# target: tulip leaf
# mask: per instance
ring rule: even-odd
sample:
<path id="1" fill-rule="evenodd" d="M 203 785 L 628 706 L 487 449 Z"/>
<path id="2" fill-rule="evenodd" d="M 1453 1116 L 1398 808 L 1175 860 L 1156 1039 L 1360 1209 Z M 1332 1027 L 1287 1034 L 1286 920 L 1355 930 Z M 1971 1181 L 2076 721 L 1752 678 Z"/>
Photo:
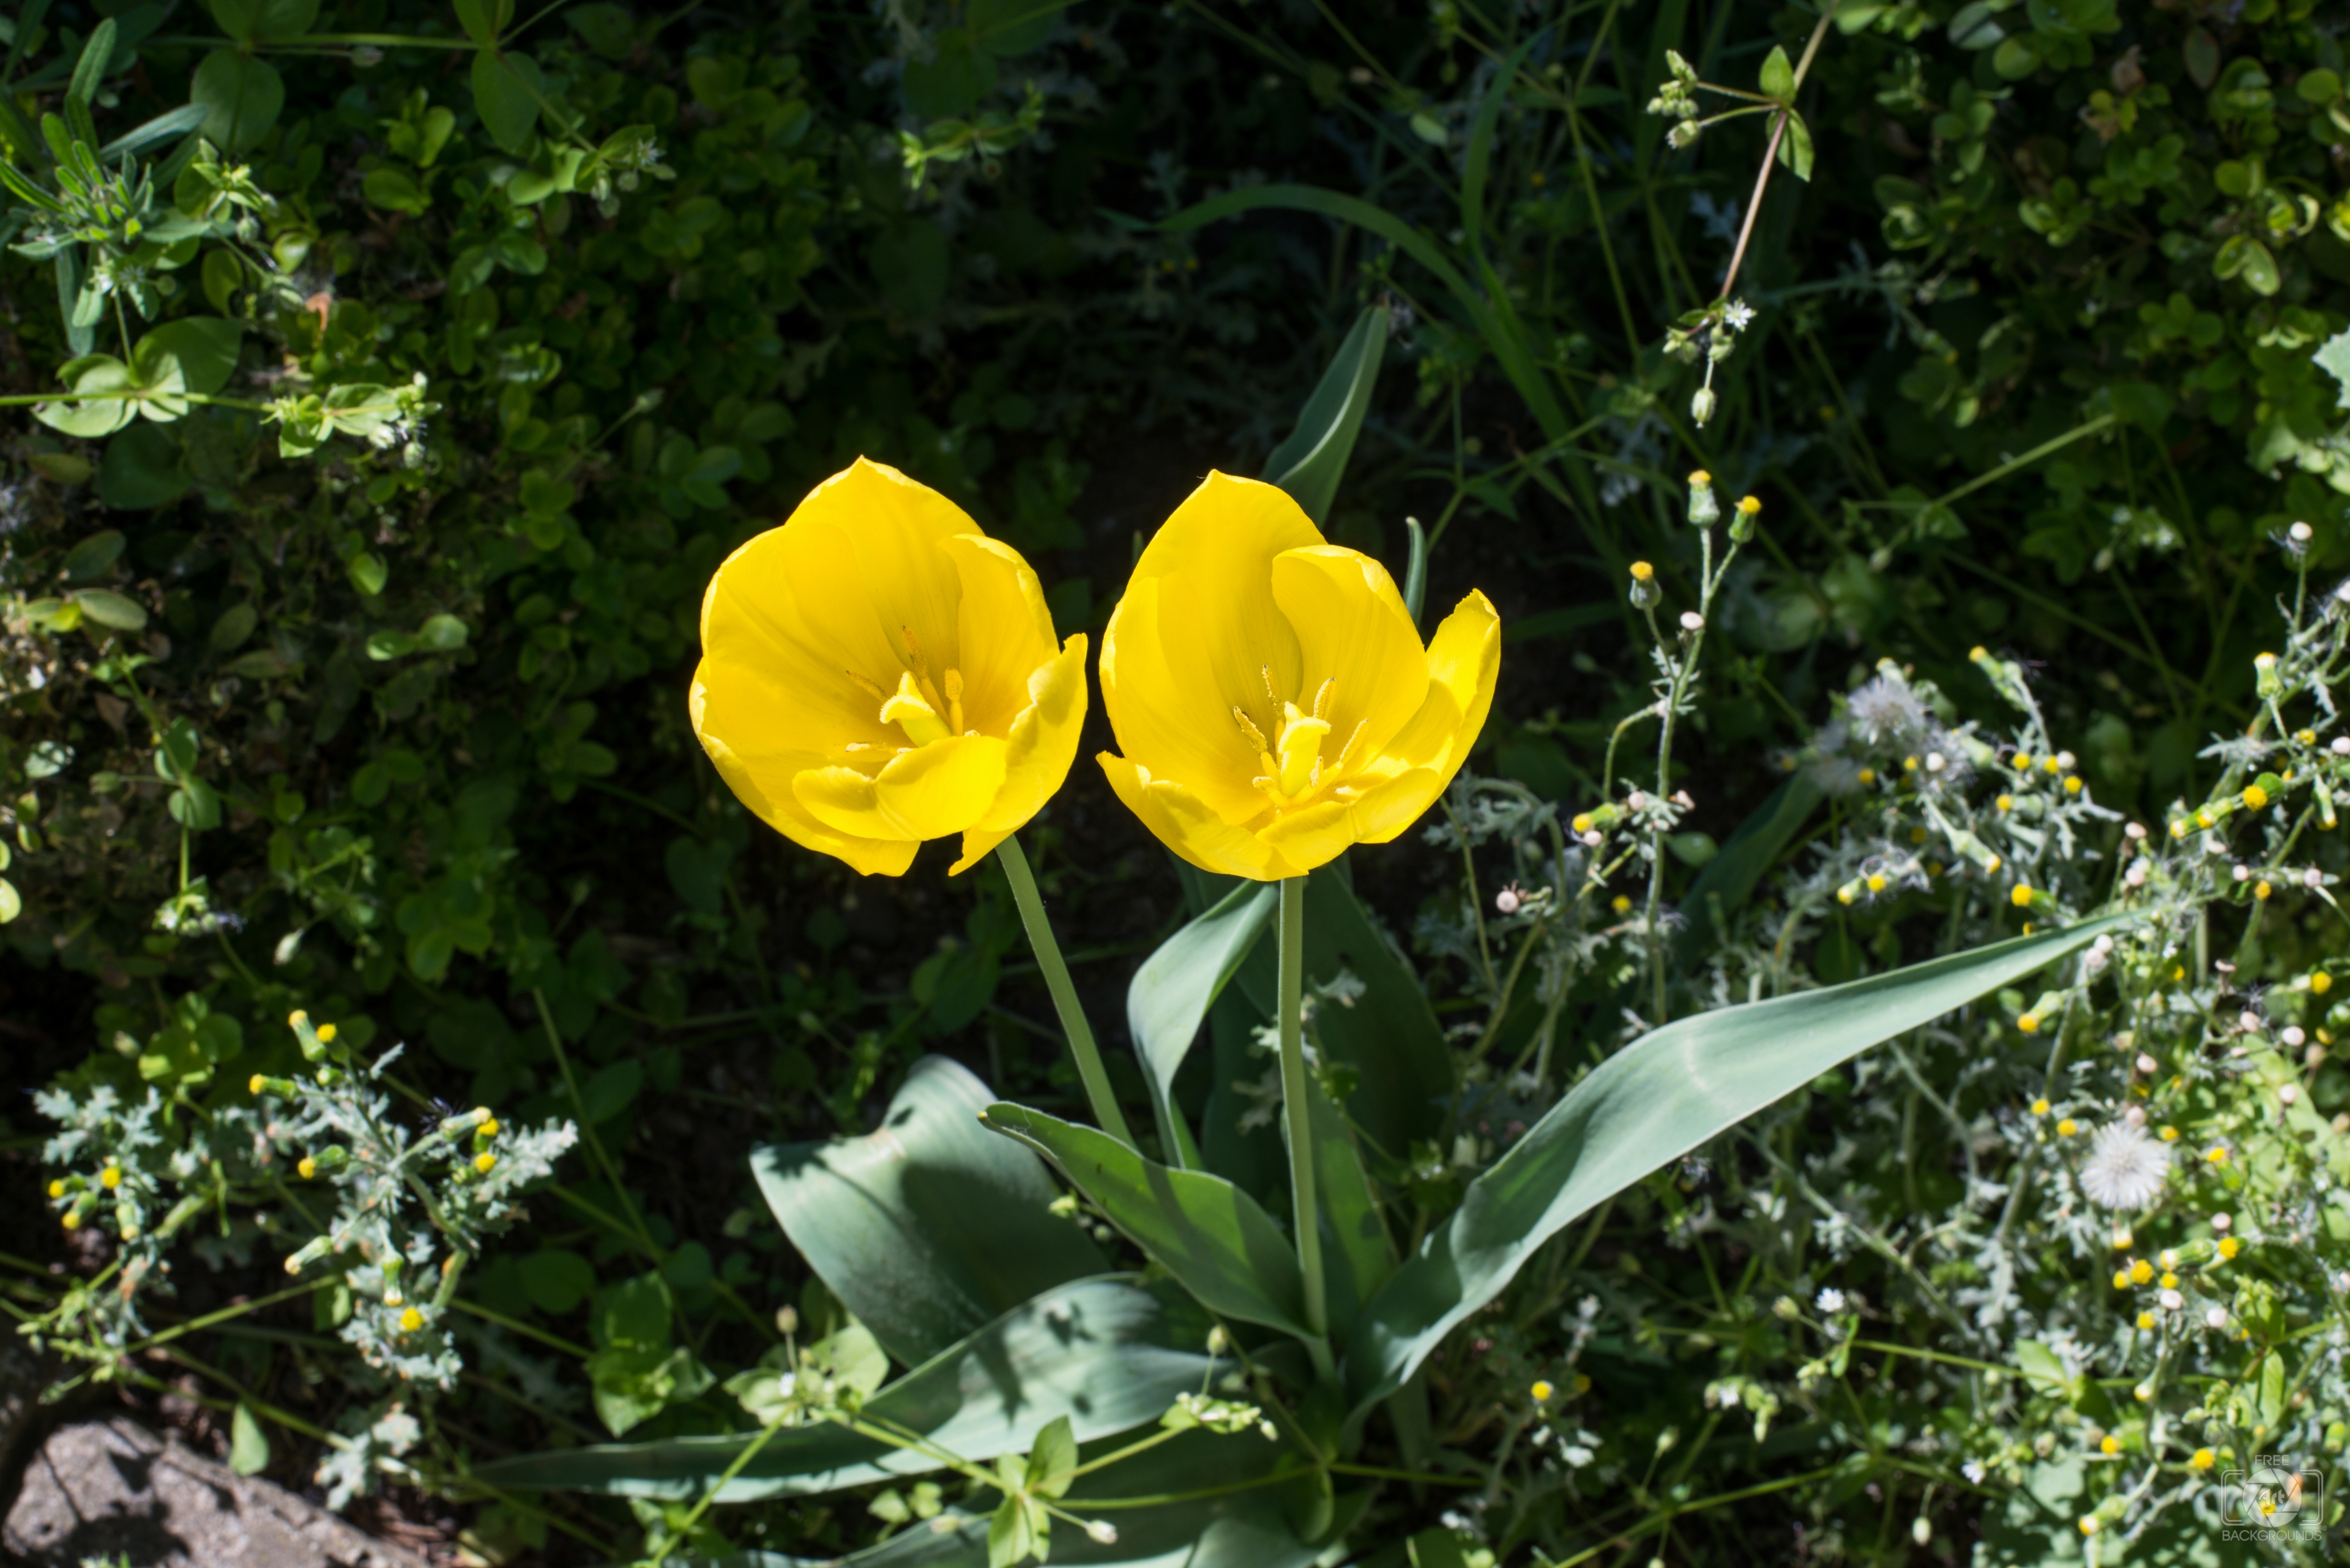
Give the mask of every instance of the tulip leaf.
<path id="1" fill-rule="evenodd" d="M 1727 917 L 1742 907 L 1824 799 L 1819 786 L 1800 772 L 1786 781 L 1742 823 L 1702 869 L 1679 902 L 1690 921 L 1675 942 L 1678 959 L 1685 966 L 1699 961 L 1720 938 L 1717 917 Z"/>
<path id="2" fill-rule="evenodd" d="M 1305 406 L 1295 431 L 1268 458 L 1263 477 L 1285 491 L 1318 526 L 1326 519 L 1367 412 L 1387 341 L 1387 310 L 1376 304 L 1363 310 Z"/>
<path id="3" fill-rule="evenodd" d="M 2119 913 L 2040 936 L 2019 938 L 1840 986 L 1695 1014 L 1648 1033 L 1598 1066 L 1470 1186 L 1462 1204 L 1367 1305 L 1350 1331 L 1345 1376 L 1356 1419 L 1402 1385 L 1449 1331 L 1494 1297 L 1544 1241 L 1602 1200 L 1874 1044 L 1930 1022 L 2077 950 L 2138 916 Z"/>
<path id="4" fill-rule="evenodd" d="M 1399 1261 L 1350 1127 L 1314 1076 L 1307 1079 L 1317 1179 L 1317 1216 L 1323 1238 L 1329 1319 L 1340 1338 L 1364 1302 L 1370 1298 L 1394 1272 Z"/>
<path id="5" fill-rule="evenodd" d="M 1198 1390 L 1215 1365 L 1204 1355 L 1170 1349 L 1168 1307 L 1130 1276 L 1112 1275 L 1060 1284 L 1012 1310 L 866 1400 L 865 1415 L 922 1433 L 935 1446 L 975 1462 L 1027 1450 L 1040 1426 L 1066 1415 L 1081 1443 L 1156 1421 L 1182 1392 Z M 566 1489 L 613 1495 L 697 1499 L 722 1476 L 756 1435 L 744 1432 L 583 1447 L 515 1457 L 477 1468 L 479 1476 L 501 1487 Z M 937 1469 L 935 1459 L 867 1438 L 829 1421 L 778 1430 L 718 1493 L 718 1501 L 733 1502 L 818 1492 Z"/>
<path id="6" fill-rule="evenodd" d="M 1278 898 L 1274 885 L 1243 883 L 1158 948 L 1136 973 L 1128 993 L 1128 1020 L 1135 1047 L 1143 1063 L 1163 1149 L 1183 1168 L 1200 1166 L 1197 1146 L 1171 1099 L 1173 1082 L 1212 1002 L 1256 943 Z"/>
<path id="7" fill-rule="evenodd" d="M 1218 1176 L 1159 1166 L 1098 1129 L 1067 1123 L 1026 1107 L 1001 1103 L 986 1107 L 984 1124 L 1045 1154 L 1134 1241 L 1211 1312 L 1305 1337 L 1302 1276 L 1289 1241 L 1253 1198 Z"/>
<path id="8" fill-rule="evenodd" d="M 994 1096 L 969 1070 L 941 1056 L 918 1060 L 874 1133 L 863 1137 L 760 1147 L 751 1157 L 756 1182 L 787 1235 L 834 1293 L 901 1364 L 919 1366 L 1045 1289 L 1106 1271 L 1107 1261 L 1076 1225 L 1048 1211 L 1059 1192 L 1035 1157 L 982 1128 L 976 1117 Z"/>
<path id="9" fill-rule="evenodd" d="M 1288 1523 L 1290 1500 L 1309 1484 L 1309 1472 L 1284 1470 L 1277 1463 L 1287 1451 L 1252 1432 L 1225 1437 L 1194 1431 L 1078 1480 L 1078 1495 L 1060 1503 L 1080 1517 L 1097 1517 L 1115 1525 L 1116 1540 L 1097 1542 L 1065 1523 L 1053 1532 L 1050 1563 L 1089 1568 L 1304 1568 L 1330 1549 L 1328 1539 L 1312 1546 L 1299 1541 Z M 860 1552 L 819 1562 L 754 1551 L 702 1562 L 712 1568 L 990 1568 L 990 1516 L 951 1507 L 923 1528 L 906 1530 Z M 1132 1499 L 1176 1500 L 1134 1505 Z"/>
<path id="10" fill-rule="evenodd" d="M 1327 986 L 1350 974 L 1363 988 L 1349 1000 L 1350 987 L 1318 1008 L 1315 1026 L 1323 1046 L 1336 1064 L 1356 1075 L 1357 1086 L 1346 1102 L 1348 1114 L 1379 1150 L 1395 1160 L 1407 1157 L 1412 1141 L 1439 1135 L 1453 1087 L 1452 1061 L 1432 1008 L 1406 961 L 1373 925 L 1352 893 L 1342 865 L 1333 863 L 1311 873 L 1306 886 L 1305 979 L 1308 985 Z M 1276 956 L 1271 944 L 1262 944 L 1237 971 L 1238 986 L 1265 1022 L 1274 1017 L 1276 997 Z M 1223 878 L 1203 878 L 1219 895 L 1227 884 Z"/>

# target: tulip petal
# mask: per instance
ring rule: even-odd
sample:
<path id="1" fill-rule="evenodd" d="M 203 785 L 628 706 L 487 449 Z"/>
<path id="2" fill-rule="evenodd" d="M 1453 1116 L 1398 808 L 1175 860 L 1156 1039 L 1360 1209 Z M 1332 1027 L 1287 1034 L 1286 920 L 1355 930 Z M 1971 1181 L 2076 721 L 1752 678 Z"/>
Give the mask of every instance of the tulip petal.
<path id="1" fill-rule="evenodd" d="M 835 766 L 807 770 L 792 781 L 798 802 L 827 826 L 840 832 L 868 837 L 922 840 L 957 833 L 977 822 L 991 805 L 1003 784 L 1007 742 L 993 737 L 963 734 L 899 753 L 870 779 L 852 768 Z"/>
<path id="2" fill-rule="evenodd" d="M 760 757 L 754 765 L 704 726 L 705 687 L 699 675 L 688 699 L 695 727 L 723 779 L 744 805 L 773 828 L 801 846 L 842 859 L 862 874 L 902 875 L 910 864 L 917 846 L 912 842 L 844 834 L 818 821 L 798 800 L 790 787 L 795 775 L 824 764 L 825 759 L 811 753 L 770 753 Z"/>
<path id="3" fill-rule="evenodd" d="M 1409 767 L 1433 766 L 1447 784 L 1468 754 L 1488 715 L 1498 674 L 1501 639 L 1498 617 L 1482 593 L 1472 590 L 1439 628 L 1428 649 L 1428 693 L 1419 710 L 1385 749 L 1388 757 Z"/>
<path id="4" fill-rule="evenodd" d="M 1232 701 L 1220 695 L 1205 673 L 1180 676 L 1165 656 L 1159 608 L 1169 587 L 1165 578 L 1137 578 L 1121 599 L 1107 632 L 1099 667 L 1106 703 L 1122 751 L 1153 776 L 1179 778 L 1225 822 L 1242 823 L 1263 812 L 1267 800 L 1250 782 L 1263 772 L 1258 748 L 1250 742 L 1232 715 Z M 1262 726 L 1270 722 L 1260 712 L 1256 722 Z"/>
<path id="5" fill-rule="evenodd" d="M 1060 652 L 1038 577 L 1015 551 L 997 541 L 972 533 L 943 540 L 939 546 L 952 561 L 960 577 L 959 669 L 963 683 L 964 727 L 1002 737 L 1035 701 L 1030 690 L 1031 678 Z"/>
<path id="6" fill-rule="evenodd" d="M 1310 711 L 1325 680 L 1333 680 L 1332 730 L 1323 753 L 1333 763 L 1361 724 L 1357 763 L 1381 752 L 1422 704 L 1429 679 L 1428 657 L 1400 595 L 1386 569 L 1367 556 L 1347 547 L 1324 545 L 1284 552 L 1272 562 L 1272 590 L 1295 633 L 1304 657 L 1298 705 Z"/>
<path id="7" fill-rule="evenodd" d="M 1263 806 L 1248 781 L 1263 771 L 1231 716 L 1237 705 L 1267 734 L 1275 711 L 1264 687 L 1268 669 L 1283 697 L 1310 704 L 1313 693 L 1297 691 L 1303 679 L 1297 638 L 1273 596 L 1271 563 L 1282 552 L 1324 542 L 1297 504 L 1275 486 L 1212 472 L 1158 531 L 1143 553 L 1106 636 L 1101 667 L 1106 706 L 1123 751 L 1155 774 L 1180 777 L 1228 821 L 1242 821 Z M 1180 605 L 1180 624 L 1144 611 Z"/>
<path id="8" fill-rule="evenodd" d="M 1088 644 L 1084 634 L 1074 634 L 1060 655 L 1028 677 L 1031 705 L 1012 722 L 1006 747 L 1003 781 L 994 801 L 980 823 L 963 831 L 962 857 L 949 869 L 951 876 L 970 867 L 1033 817 L 1063 784 L 1075 757 L 1088 702 L 1084 662 Z"/>
<path id="9" fill-rule="evenodd" d="M 1228 824 L 1180 783 L 1152 778 L 1146 770 L 1128 759 L 1104 752 L 1097 759 L 1120 799 L 1169 849 L 1191 864 L 1211 872 L 1263 881 L 1279 880 L 1300 873 L 1248 828 Z"/>

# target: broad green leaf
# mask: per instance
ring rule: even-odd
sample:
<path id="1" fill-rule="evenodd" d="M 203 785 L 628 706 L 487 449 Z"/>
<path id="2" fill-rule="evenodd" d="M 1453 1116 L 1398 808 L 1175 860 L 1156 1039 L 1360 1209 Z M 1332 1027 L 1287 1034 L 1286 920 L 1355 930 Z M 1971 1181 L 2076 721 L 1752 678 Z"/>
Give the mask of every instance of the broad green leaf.
<path id="1" fill-rule="evenodd" d="M 1326 1303 L 1334 1335 L 1343 1342 L 1346 1326 L 1393 1273 L 1399 1260 L 1383 1220 L 1377 1193 L 1366 1171 L 1351 1129 L 1315 1078 L 1308 1078 L 1308 1093 L 1315 1154 L 1318 1222 L 1324 1243 Z"/>
<path id="2" fill-rule="evenodd" d="M 1254 1199 L 1220 1177 L 1158 1165 L 1101 1130 L 1061 1121 L 1028 1107 L 1000 1102 L 986 1107 L 984 1124 L 1050 1156 L 1066 1175 L 1155 1261 L 1212 1312 L 1305 1337 L 1302 1278 L 1291 1243 Z"/>
<path id="3" fill-rule="evenodd" d="M 213 51 L 199 64 L 190 84 L 191 103 L 206 110 L 200 132 L 224 151 L 234 155 L 252 150 L 276 123 L 284 107 L 285 87 L 278 71 L 265 59 L 226 48 Z"/>
<path id="4" fill-rule="evenodd" d="M 932 35 L 929 57 L 909 59 L 900 76 L 901 91 L 908 109 L 927 121 L 965 117 L 996 86 L 999 71 L 994 57 L 979 47 L 969 29 L 950 26 Z"/>
<path id="5" fill-rule="evenodd" d="M 1810 182 L 1814 158 L 1814 149 L 1807 126 L 1801 116 L 1791 109 L 1787 113 L 1787 125 L 1777 153 L 1780 162 L 1790 169 L 1801 181 Z"/>
<path id="6" fill-rule="evenodd" d="M 38 421 L 66 434 L 90 440 L 114 433 L 130 422 L 137 413 L 130 368 L 114 357 L 91 354 L 68 363 L 59 372 L 60 379 L 79 401 L 35 404 L 33 413 Z"/>
<path id="7" fill-rule="evenodd" d="M 514 14 L 512 0 L 454 0 L 454 7 L 461 26 L 468 36 L 485 53 L 490 51 Z"/>
<path id="8" fill-rule="evenodd" d="M 218 618 L 209 634 L 206 644 L 215 654 L 228 654 L 240 647 L 250 638 L 257 624 L 258 615 L 254 604 L 248 600 L 233 605 Z"/>
<path id="9" fill-rule="evenodd" d="M 456 616 L 443 613 L 428 618 L 420 628 L 416 635 L 419 647 L 434 651 L 448 652 L 463 647 L 468 640 L 469 631 L 465 622 Z"/>
<path id="10" fill-rule="evenodd" d="M 1922 1025 L 2066 956 L 2137 917 L 2125 913 L 2091 920 L 2062 931 L 2017 939 L 1839 986 L 1697 1014 L 1658 1028 L 1600 1064 L 1471 1186 L 1461 1207 L 1367 1304 L 1349 1334 L 1346 1377 L 1357 1418 L 1402 1384 L 1451 1328 L 1494 1297 L 1543 1242 L 1600 1201 L 1876 1044 Z"/>
<path id="11" fill-rule="evenodd" d="M 23 908 L 20 895 L 10 881 L 4 877 L 0 877 L 0 924 L 9 923 L 20 915 Z"/>
<path id="12" fill-rule="evenodd" d="M 120 530 L 107 529 L 91 535 L 76 545 L 68 554 L 62 570 L 63 578 L 69 583 L 86 582 L 101 576 L 111 567 L 122 554 L 127 543 L 125 535 Z"/>
<path id="13" fill-rule="evenodd" d="M 241 329 L 236 322 L 218 317 L 193 317 L 176 319 L 155 327 L 140 339 L 139 352 L 168 355 L 176 360 L 185 390 L 207 397 L 222 390 L 235 369 L 241 343 Z"/>
<path id="14" fill-rule="evenodd" d="M 1755 888 L 1825 798 L 1817 784 L 1801 772 L 1786 781 L 1743 821 L 1707 863 L 1679 903 L 1689 922 L 1675 941 L 1676 958 L 1684 967 L 1699 962 L 1721 937 L 1717 919 L 1729 917 L 1743 907 Z"/>
<path id="15" fill-rule="evenodd" d="M 1198 1390 L 1214 1365 L 1203 1355 L 1167 1348 L 1170 1328 L 1165 1303 L 1128 1276 L 1105 1276 L 1059 1285 L 1022 1304 L 876 1394 L 864 1407 L 869 1416 L 916 1430 L 944 1449 L 978 1462 L 1028 1449 L 1041 1423 L 1066 1414 L 1080 1442 L 1104 1438 L 1157 1420 L 1182 1392 Z M 628 1445 L 603 1445 L 516 1457 L 477 1468 L 482 1478 L 502 1487 L 564 1489 L 641 1497 L 695 1499 L 715 1482 L 754 1436 L 738 1433 Z M 939 1469 L 932 1458 L 864 1438 L 833 1423 L 779 1430 L 718 1495 L 723 1502 L 816 1493 Z"/>
<path id="16" fill-rule="evenodd" d="M 238 1475 L 252 1476 L 266 1469 L 271 1459 L 271 1447 L 268 1438 L 246 1402 L 239 1399 L 233 1411 L 231 1449 L 229 1457 L 230 1468 Z"/>
<path id="17" fill-rule="evenodd" d="M 1285 491 L 1318 525 L 1326 519 L 1365 418 L 1386 345 L 1387 311 L 1376 304 L 1362 312 L 1306 402 L 1294 433 L 1268 457 L 1264 477 Z"/>
<path id="18" fill-rule="evenodd" d="M 1274 886 L 1243 884 L 1157 949 L 1137 972 L 1128 988 L 1128 1023 L 1151 1093 L 1162 1147 L 1180 1165 L 1190 1168 L 1200 1164 L 1196 1146 L 1171 1101 L 1172 1084 L 1211 1006 L 1259 938 L 1278 899 Z"/>
<path id="19" fill-rule="evenodd" d="M 1763 96 L 1783 104 L 1792 100 L 1795 88 L 1793 65 L 1783 47 L 1774 47 L 1765 60 L 1760 72 L 1759 89 Z"/>
<path id="20" fill-rule="evenodd" d="M 837 1296 L 906 1366 L 920 1365 L 1044 1290 L 1105 1271 L 1107 1262 L 1077 1226 L 1049 1212 L 1058 1192 L 1043 1165 L 1031 1155 L 980 1127 L 977 1117 L 993 1096 L 972 1074 L 946 1058 L 931 1056 L 918 1061 L 874 1133 L 862 1137 L 761 1147 L 752 1154 L 753 1174 L 786 1234 Z"/>
<path id="21" fill-rule="evenodd" d="M 145 628 L 148 618 L 145 609 L 134 601 L 120 594 L 105 589 L 83 588 L 70 596 L 79 605 L 86 619 L 120 630 L 135 631 Z"/>
<path id="22" fill-rule="evenodd" d="M 1056 1499 L 1066 1495 L 1077 1462 L 1077 1446 L 1069 1417 L 1065 1414 L 1055 1417 L 1039 1430 L 1027 1458 L 1024 1473 L 1024 1488 L 1035 1496 Z"/>
<path id="23" fill-rule="evenodd" d="M 471 73 L 475 106 L 486 132 L 501 150 L 516 156 L 525 151 L 536 126 L 543 82 L 536 62 L 528 56 L 484 48 L 475 53 Z"/>
<path id="24" fill-rule="evenodd" d="M 297 37 L 310 30 L 320 8 L 318 0 L 212 0 L 211 10 L 222 30 L 237 42 L 282 42 Z"/>
<path id="25" fill-rule="evenodd" d="M 596 1275 L 593 1265 L 580 1253 L 567 1249 L 544 1248 L 520 1261 L 519 1272 L 524 1288 L 535 1307 L 552 1315 L 563 1316 L 574 1310 L 594 1287 Z"/>
<path id="26" fill-rule="evenodd" d="M 429 208 L 429 199 L 414 177 L 405 171 L 386 164 L 369 171 L 362 180 L 361 193 L 368 205 L 387 211 L 421 215 Z"/>

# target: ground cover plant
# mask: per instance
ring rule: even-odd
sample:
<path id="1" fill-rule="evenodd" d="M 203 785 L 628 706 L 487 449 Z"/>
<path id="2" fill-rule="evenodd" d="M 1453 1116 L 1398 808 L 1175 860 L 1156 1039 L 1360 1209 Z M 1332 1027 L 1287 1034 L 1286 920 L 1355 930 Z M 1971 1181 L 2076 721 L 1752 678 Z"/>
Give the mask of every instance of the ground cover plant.
<path id="1" fill-rule="evenodd" d="M 2341 1550 L 2350 1093 L 2337 1046 L 2350 358 L 2350 130 L 2339 20 L 2313 4 L 1127 5 L 941 0 L 856 10 L 215 3 L 27 5 L 0 22 L 5 347 L 1 483 L 0 1019 L 12 1062 L 0 1303 L 52 1363 L 57 1405 L 115 1397 L 375 1524 L 479 1562 L 2322 1562 Z M 917 485 L 1019 657 L 929 665 L 961 632 L 919 628 L 837 737 L 985 773 L 918 801 L 837 754 L 823 782 L 731 736 L 719 660 L 775 703 L 774 653 L 722 647 L 727 560 L 864 458 Z M 1350 751 L 1360 702 L 1424 695 L 1474 591 L 1492 668 L 1444 687 L 1454 720 Z M 1253 593 L 1297 628 L 1364 628 L 1322 684 L 1214 631 Z M 1201 721 L 1206 679 L 1129 675 L 1156 639 L 1271 672 Z M 1203 597 L 1170 559 L 1211 523 L 1202 557 L 1290 560 Z M 1309 556 L 1379 608 L 1299 610 Z M 837 612 L 879 579 L 793 568 Z"/>

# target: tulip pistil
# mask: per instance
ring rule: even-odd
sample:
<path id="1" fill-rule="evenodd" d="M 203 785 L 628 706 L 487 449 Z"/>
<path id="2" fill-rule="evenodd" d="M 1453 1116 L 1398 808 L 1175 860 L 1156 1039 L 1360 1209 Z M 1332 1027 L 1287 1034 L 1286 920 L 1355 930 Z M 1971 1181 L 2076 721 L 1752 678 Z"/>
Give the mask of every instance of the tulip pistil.
<path id="1" fill-rule="evenodd" d="M 953 732 L 947 718 L 941 715 L 934 691 L 927 691 L 928 681 L 918 682 L 913 673 L 901 673 L 896 692 L 884 702 L 879 715 L 884 724 L 896 723 L 918 747 L 949 738 Z M 951 682 L 959 688 L 960 680 Z"/>

